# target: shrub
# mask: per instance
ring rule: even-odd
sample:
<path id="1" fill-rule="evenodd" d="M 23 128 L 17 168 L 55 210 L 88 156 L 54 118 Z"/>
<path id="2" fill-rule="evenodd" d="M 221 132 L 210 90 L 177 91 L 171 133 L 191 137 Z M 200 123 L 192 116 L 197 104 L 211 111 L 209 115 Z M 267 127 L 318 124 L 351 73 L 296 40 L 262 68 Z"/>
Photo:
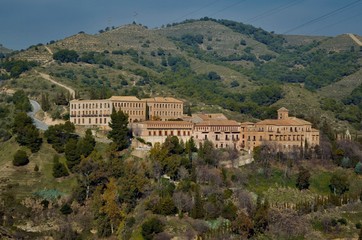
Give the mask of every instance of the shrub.
<path id="1" fill-rule="evenodd" d="M 355 167 L 355 172 L 358 174 L 362 174 L 362 163 L 360 162 L 358 162 Z"/>
<path id="2" fill-rule="evenodd" d="M 73 211 L 71 207 L 68 203 L 65 203 L 65 205 L 64 203 L 60 209 L 60 212 L 65 215 L 68 215 L 72 213 Z"/>
<path id="3" fill-rule="evenodd" d="M 55 178 L 59 178 L 64 176 L 68 176 L 69 175 L 68 171 L 66 167 L 63 163 L 59 162 L 59 158 L 56 154 L 53 159 L 53 175 Z"/>
<path id="4" fill-rule="evenodd" d="M 29 160 L 26 152 L 22 150 L 18 150 L 15 154 L 14 156 L 13 163 L 14 166 L 23 166 L 28 164 L 29 162 Z"/>
<path id="5" fill-rule="evenodd" d="M 142 224 L 142 234 L 146 240 L 153 239 L 154 235 L 163 231 L 164 227 L 164 224 L 157 218 L 153 217 L 146 221 Z"/>

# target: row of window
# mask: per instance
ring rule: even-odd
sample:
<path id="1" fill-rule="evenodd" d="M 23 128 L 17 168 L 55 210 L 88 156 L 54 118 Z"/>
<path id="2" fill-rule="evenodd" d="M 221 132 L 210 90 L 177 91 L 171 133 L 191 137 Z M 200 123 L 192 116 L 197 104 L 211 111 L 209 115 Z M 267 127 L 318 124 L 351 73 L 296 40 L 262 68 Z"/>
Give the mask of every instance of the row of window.
<path id="1" fill-rule="evenodd" d="M 79 104 L 71 104 L 71 108 L 74 109 L 78 109 L 76 108 L 80 109 L 82 108 L 85 109 L 97 109 L 98 107 L 98 103 L 81 103 L 83 104 L 77 103 Z M 110 106 L 110 104 L 108 103 L 99 103 L 99 108 L 109 108 Z"/>
<path id="2" fill-rule="evenodd" d="M 239 140 L 239 135 L 230 135 L 231 137 L 230 139 L 229 135 L 225 135 L 225 139 L 224 140 L 226 141 L 233 140 L 231 141 Z M 215 135 L 215 140 L 218 141 L 222 140 L 224 139 L 221 139 L 220 135 Z M 206 133 L 203 138 L 205 140 L 209 139 L 208 138 L 208 136 Z M 199 137 L 200 136 L 196 135 L 196 139 L 199 139 Z"/>
<path id="3" fill-rule="evenodd" d="M 304 139 L 304 135 L 275 135 L 274 139 L 273 140 L 273 135 L 269 135 L 269 141 L 275 140 L 276 141 L 303 141 Z M 247 140 L 250 141 L 256 141 L 257 139 L 257 137 L 255 136 L 248 136 Z M 318 135 L 312 135 L 312 141 L 320 139 Z M 259 136 L 258 142 L 259 141 L 267 140 L 268 139 L 263 139 L 263 136 Z M 245 135 L 242 135 L 242 139 L 245 139 Z"/>
<path id="4" fill-rule="evenodd" d="M 144 103 L 127 102 L 117 102 L 113 104 L 115 105 L 113 106 L 118 107 L 126 107 L 141 108 L 145 108 Z"/>
<path id="5" fill-rule="evenodd" d="M 182 104 L 173 104 L 159 103 L 155 103 L 153 104 L 148 104 L 150 105 L 150 109 L 151 111 L 152 107 L 157 108 L 170 108 L 177 109 L 175 108 L 182 109 Z"/>
<path id="6" fill-rule="evenodd" d="M 168 131 L 164 130 L 160 130 L 158 131 L 149 131 L 149 136 L 190 136 L 191 134 L 191 132 L 189 131 L 184 131 L 178 130 L 172 131 L 174 130 Z"/>
<path id="7" fill-rule="evenodd" d="M 98 113 L 98 110 L 95 110 L 91 111 L 71 111 L 71 115 L 74 116 L 89 115 L 98 115 L 99 112 L 99 115 L 106 114 L 104 115 L 109 115 L 110 113 L 110 111 L 109 110 L 105 110 L 104 113 L 101 109 Z"/>
<path id="8" fill-rule="evenodd" d="M 240 128 L 238 127 L 228 127 L 224 126 L 212 127 L 209 126 L 205 127 L 196 126 L 195 129 L 195 131 L 210 132 L 239 132 L 240 130 Z"/>
<path id="9" fill-rule="evenodd" d="M 98 124 L 106 124 L 108 123 L 107 118 L 88 118 L 88 121 L 84 120 L 87 118 L 74 118 L 70 120 L 75 124 L 87 124 L 91 125 Z"/>
<path id="10" fill-rule="evenodd" d="M 155 111 L 154 114 L 156 116 L 181 116 L 181 113 L 180 112 L 170 111 Z"/>

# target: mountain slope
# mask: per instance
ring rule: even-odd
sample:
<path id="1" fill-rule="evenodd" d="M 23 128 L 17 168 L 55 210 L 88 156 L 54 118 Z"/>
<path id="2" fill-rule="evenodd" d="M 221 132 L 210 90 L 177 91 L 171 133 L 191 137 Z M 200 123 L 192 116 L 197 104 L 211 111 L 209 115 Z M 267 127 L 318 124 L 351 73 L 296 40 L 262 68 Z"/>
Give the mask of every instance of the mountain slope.
<path id="1" fill-rule="evenodd" d="M 7 54 L 12 52 L 12 50 L 7 48 L 1 44 L 0 45 L 0 55 L 2 53 L 3 54 Z"/>
<path id="2" fill-rule="evenodd" d="M 226 20 L 218 20 L 205 18 L 200 20 L 192 20 L 158 29 L 151 29 L 135 24 L 122 26 L 93 35 L 80 33 L 44 46 L 34 46 L 13 56 L 20 59 L 35 60 L 45 64 L 38 71 L 49 74 L 58 81 L 77 89 L 82 98 L 98 98 L 113 95 L 130 95 L 145 96 L 166 95 L 175 96 L 193 104 L 195 109 L 217 109 L 221 106 L 240 115 L 235 118 L 241 117 L 240 113 L 259 118 L 273 117 L 273 107 L 285 106 L 295 113 L 300 112 L 307 116 L 317 114 L 321 116 L 324 112 L 331 118 L 320 105 L 321 98 L 327 97 L 341 100 L 360 84 L 361 68 L 361 55 L 355 41 L 347 34 L 334 37 L 314 36 L 281 36 L 244 24 Z M 74 50 L 80 55 L 76 63 L 66 63 L 52 60 L 52 54 L 62 49 Z M 314 112 L 306 110 L 306 106 L 313 106 Z M 36 78 L 37 74 L 29 73 L 29 78 Z"/>

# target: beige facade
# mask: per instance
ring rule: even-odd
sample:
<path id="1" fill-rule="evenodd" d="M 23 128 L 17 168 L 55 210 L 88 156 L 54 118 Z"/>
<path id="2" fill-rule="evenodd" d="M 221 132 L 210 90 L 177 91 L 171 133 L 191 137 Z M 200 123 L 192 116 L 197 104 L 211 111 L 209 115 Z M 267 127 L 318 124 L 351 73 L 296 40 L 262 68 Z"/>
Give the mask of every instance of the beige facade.
<path id="1" fill-rule="evenodd" d="M 134 136 L 143 138 L 146 142 L 150 142 L 153 146 L 156 142 L 163 143 L 168 136 L 177 136 L 181 140 L 185 142 L 189 140 L 192 136 L 194 124 L 189 122 L 183 121 L 147 121 L 143 122 L 135 123 L 132 126 L 132 131 Z"/>
<path id="2" fill-rule="evenodd" d="M 87 126 L 98 126 L 102 128 L 107 128 L 110 120 L 110 115 L 112 111 L 112 103 L 108 100 L 72 100 L 70 103 L 70 121 L 76 125 Z"/>
<path id="3" fill-rule="evenodd" d="M 175 119 L 182 118 L 183 114 L 183 102 L 174 98 L 168 97 L 167 98 L 161 97 L 156 97 L 152 98 L 146 98 L 141 100 L 147 103 L 149 114 L 149 120 L 160 120 L 165 121 L 171 119 Z"/>
<path id="4" fill-rule="evenodd" d="M 108 123 L 110 122 L 110 115 L 113 109 L 117 111 L 120 109 L 129 116 L 129 123 L 145 121 L 147 119 L 157 119 L 165 121 L 165 120 L 182 118 L 183 112 L 183 102 L 173 98 L 163 98 L 159 97 L 144 99 L 141 100 L 134 96 L 112 96 L 112 98 L 100 100 L 78 100 L 78 99 L 70 101 L 70 121 L 76 125 L 95 127 L 99 127 L 103 129 L 109 129 Z M 149 116 L 147 116 L 147 106 L 149 109 Z"/>
<path id="5" fill-rule="evenodd" d="M 278 110 L 278 119 L 269 119 L 254 123 L 246 122 L 241 124 L 240 142 L 241 146 L 244 150 L 253 150 L 254 147 L 259 146 L 264 143 L 272 143 L 281 151 L 289 151 L 296 148 L 304 147 L 306 141 L 309 146 L 314 146 L 319 145 L 319 131 L 312 128 L 312 124 L 310 122 L 294 117 L 289 117 L 287 108 L 282 108 Z"/>
<path id="6" fill-rule="evenodd" d="M 206 139 L 214 143 L 215 148 L 231 148 L 240 149 L 239 139 L 240 131 L 240 123 L 233 120 L 228 120 L 224 115 L 220 114 L 197 114 L 193 118 L 197 121 L 198 119 L 202 119 L 202 121 L 196 122 L 194 127 L 194 131 L 193 135 L 196 143 L 199 147 Z"/>
<path id="7" fill-rule="evenodd" d="M 112 104 L 115 110 L 115 111 L 119 111 L 119 109 L 120 109 L 129 116 L 129 121 L 130 123 L 134 122 L 145 121 L 146 119 L 146 102 L 142 100 L 139 100 L 137 97 L 133 96 L 112 96 L 109 100 Z"/>
<path id="8" fill-rule="evenodd" d="M 290 151 L 296 148 L 304 147 L 306 142 L 309 146 L 314 146 L 319 145 L 319 131 L 313 128 L 310 122 L 294 117 L 290 117 L 287 109 L 283 108 L 278 110 L 278 119 L 268 119 L 256 123 L 246 122 L 241 124 L 233 120 L 229 120 L 222 114 L 194 114 L 191 116 L 183 116 L 183 102 L 173 98 L 157 98 L 139 99 L 133 96 L 114 96 L 109 99 L 101 100 L 72 100 L 70 103 L 70 121 L 76 125 L 91 126 L 96 126 L 105 129 L 109 129 L 110 115 L 113 108 L 117 111 L 120 109 L 128 114 L 134 136 L 143 138 L 146 142 L 150 142 L 153 144 L 157 142 L 163 143 L 167 136 L 176 136 L 184 141 L 186 141 L 193 137 L 198 147 L 206 140 L 212 141 L 216 148 L 233 148 L 241 150 L 252 151 L 255 147 L 266 143 L 275 145 L 278 150 L 283 151 Z M 166 121 L 170 119 L 177 119 L 182 117 L 183 121 Z M 147 106 L 149 115 L 147 118 Z"/>

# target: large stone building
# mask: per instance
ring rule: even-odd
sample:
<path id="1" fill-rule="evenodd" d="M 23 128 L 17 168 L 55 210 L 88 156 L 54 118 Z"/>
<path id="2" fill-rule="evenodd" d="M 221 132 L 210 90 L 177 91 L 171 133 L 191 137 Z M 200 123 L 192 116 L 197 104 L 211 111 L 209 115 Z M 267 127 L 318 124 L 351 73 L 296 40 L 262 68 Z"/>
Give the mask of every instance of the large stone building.
<path id="1" fill-rule="evenodd" d="M 273 144 L 279 151 L 290 151 L 296 148 L 304 147 L 306 142 L 310 146 L 319 145 L 319 131 L 312 128 L 312 124 L 310 122 L 294 117 L 289 117 L 288 111 L 285 107 L 278 110 L 278 119 L 269 119 L 254 123 L 246 122 L 241 124 L 240 142 L 243 150 L 253 150 L 255 147 L 265 143 Z"/>
<path id="2" fill-rule="evenodd" d="M 144 122 L 140 122 L 132 124 L 132 129 L 133 135 L 137 137 L 141 137 L 146 142 L 152 143 L 153 146 L 156 142 L 163 143 L 168 136 L 177 136 L 181 140 L 185 142 L 189 140 L 192 136 L 194 127 L 194 124 L 186 121 L 146 121 Z"/>
<path id="3" fill-rule="evenodd" d="M 112 111 L 112 103 L 108 98 L 104 100 L 74 100 L 70 101 L 70 121 L 76 125 L 87 126 L 97 126 L 101 128 L 107 128 L 110 120 L 110 115 Z"/>
<path id="4" fill-rule="evenodd" d="M 233 148 L 251 151 L 256 147 L 265 143 L 272 144 L 280 151 L 290 151 L 296 148 L 304 147 L 307 144 L 312 147 L 319 144 L 319 131 L 313 128 L 310 122 L 294 117 L 290 117 L 286 108 L 282 108 L 278 110 L 278 119 L 269 119 L 254 123 L 249 122 L 239 123 L 233 120 L 229 120 L 222 114 L 195 114 L 188 116 L 183 116 L 183 102 L 173 98 L 167 98 L 159 97 L 142 99 L 132 96 L 114 96 L 110 98 L 102 100 L 72 100 L 70 103 L 70 121 L 77 125 L 95 127 L 99 127 L 103 129 L 109 129 L 110 115 L 113 109 L 117 111 L 120 109 L 126 113 L 129 117 L 130 126 L 135 136 L 143 138 L 145 141 L 153 144 L 157 142 L 163 143 L 167 136 L 176 136 L 185 141 L 193 137 L 198 147 L 206 140 L 212 141 L 216 148 Z"/>
<path id="5" fill-rule="evenodd" d="M 239 149 L 240 147 L 239 141 L 240 129 L 240 123 L 233 120 L 229 120 L 222 114 L 195 114 L 193 117 L 193 122 L 195 122 L 194 130 L 193 134 L 196 144 L 199 145 L 203 143 L 206 140 L 213 142 L 216 148 L 234 148 Z"/>
<path id="6" fill-rule="evenodd" d="M 161 120 L 163 121 L 171 119 L 178 119 L 182 118 L 183 114 L 183 102 L 174 98 L 168 97 L 167 98 L 161 97 L 153 97 L 155 98 L 150 98 L 142 99 L 142 101 L 146 102 L 148 107 L 148 112 L 150 121 L 151 120 Z"/>
<path id="7" fill-rule="evenodd" d="M 172 98 L 154 97 L 156 98 L 139 99 L 134 96 L 112 96 L 112 98 L 100 100 L 78 100 L 78 99 L 70 101 L 70 121 L 76 125 L 79 125 L 93 127 L 99 127 L 103 129 L 109 129 L 108 123 L 110 122 L 110 115 L 113 109 L 117 111 L 120 109 L 129 116 L 129 122 L 131 123 L 144 121 L 148 119 L 159 120 L 169 120 L 181 118 L 183 114 L 183 102 L 179 100 Z"/>

